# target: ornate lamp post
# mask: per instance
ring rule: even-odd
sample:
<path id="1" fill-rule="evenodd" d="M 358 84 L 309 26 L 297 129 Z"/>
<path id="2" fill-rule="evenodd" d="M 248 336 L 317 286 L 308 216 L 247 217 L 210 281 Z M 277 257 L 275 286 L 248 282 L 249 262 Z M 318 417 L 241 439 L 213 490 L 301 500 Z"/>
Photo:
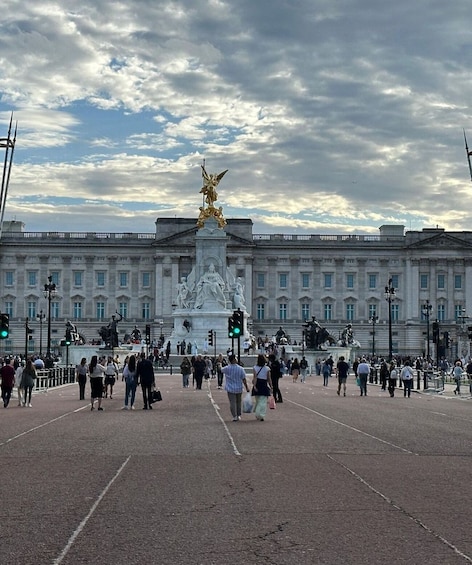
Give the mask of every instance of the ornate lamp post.
<path id="1" fill-rule="evenodd" d="M 427 360 L 431 359 L 430 358 L 430 317 L 432 309 L 433 308 L 428 299 L 426 302 L 422 307 L 422 311 L 423 315 L 426 319 L 427 327 Z"/>
<path id="2" fill-rule="evenodd" d="M 379 319 L 377 315 L 372 315 L 369 319 L 369 323 L 373 324 L 372 325 L 372 357 L 376 356 L 375 355 L 375 327 Z"/>
<path id="3" fill-rule="evenodd" d="M 389 338 L 389 361 L 393 360 L 392 359 L 392 310 L 391 305 L 395 297 L 395 290 L 392 283 L 391 277 L 388 281 L 388 285 L 385 288 L 385 298 L 388 303 L 388 316 Z"/>
<path id="4" fill-rule="evenodd" d="M 48 278 L 48 283 L 45 283 L 44 288 L 44 296 L 48 301 L 47 327 L 47 350 L 46 357 L 49 359 L 51 356 L 51 299 L 55 296 L 57 291 L 56 284 L 52 282 L 52 278 L 51 274 Z"/>
<path id="5" fill-rule="evenodd" d="M 39 354 L 41 358 L 42 356 L 42 325 L 43 321 L 46 317 L 46 315 L 41 309 L 37 315 L 36 316 L 36 317 L 39 322 L 40 326 L 40 335 L 39 333 L 40 338 L 39 349 Z"/>

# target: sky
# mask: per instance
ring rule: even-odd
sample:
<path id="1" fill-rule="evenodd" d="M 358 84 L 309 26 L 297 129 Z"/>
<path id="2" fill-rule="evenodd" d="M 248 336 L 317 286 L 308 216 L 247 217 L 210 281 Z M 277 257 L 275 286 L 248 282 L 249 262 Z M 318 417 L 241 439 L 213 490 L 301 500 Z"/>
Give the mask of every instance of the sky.
<path id="1" fill-rule="evenodd" d="M 18 128 L 4 219 L 24 222 L 26 231 L 154 232 L 157 217 L 198 217 L 202 199 L 202 163 L 209 174 L 227 171 L 218 188 L 218 204 L 227 218 L 250 218 L 254 223 L 253 233 L 320 234 L 377 234 L 381 224 L 402 224 L 409 230 L 437 227 L 459 231 L 471 229 L 472 187 L 464 145 L 464 129 L 472 148 L 471 82 L 472 36 L 470 0 L 398 0 L 389 3 L 376 0 L 50 0 L 8 0 L 2 7 L 0 26 L 0 137 L 6 137 L 11 116 Z"/>

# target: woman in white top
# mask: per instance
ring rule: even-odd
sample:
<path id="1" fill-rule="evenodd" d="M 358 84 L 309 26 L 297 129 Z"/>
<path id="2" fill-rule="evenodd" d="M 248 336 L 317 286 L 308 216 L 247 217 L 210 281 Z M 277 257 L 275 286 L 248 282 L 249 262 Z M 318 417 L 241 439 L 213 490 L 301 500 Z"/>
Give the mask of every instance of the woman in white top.
<path id="1" fill-rule="evenodd" d="M 98 410 L 103 410 L 101 405 L 103 393 L 103 376 L 106 370 L 106 367 L 98 363 L 97 355 L 93 355 L 91 359 L 89 366 L 89 370 L 91 390 L 91 410 L 94 411 L 94 403 L 96 398 L 98 401 Z"/>
<path id="2" fill-rule="evenodd" d="M 271 378 L 270 369 L 266 362 L 265 355 L 259 354 L 257 359 L 257 363 L 253 368 L 253 385 L 252 394 L 255 398 L 255 415 L 257 420 L 264 421 L 266 414 L 268 397 L 272 394 L 271 389 L 272 385 Z"/>

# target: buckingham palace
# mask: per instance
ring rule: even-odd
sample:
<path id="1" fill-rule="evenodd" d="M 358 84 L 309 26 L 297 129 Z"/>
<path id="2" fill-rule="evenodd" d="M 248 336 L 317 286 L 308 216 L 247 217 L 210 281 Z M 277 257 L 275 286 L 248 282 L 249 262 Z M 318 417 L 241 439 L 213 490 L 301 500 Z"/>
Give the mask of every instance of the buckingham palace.
<path id="1" fill-rule="evenodd" d="M 403 225 L 383 225 L 375 235 L 326 235 L 256 234 L 251 219 L 228 219 L 224 228 L 227 238 L 227 268 L 243 282 L 249 330 L 256 337 L 273 336 L 281 326 L 294 342 L 301 343 L 305 321 L 314 318 L 336 338 L 349 323 L 363 353 L 387 356 L 390 352 L 409 355 L 445 355 L 449 357 L 469 354 L 468 315 L 472 315 L 472 232 L 448 232 L 438 227 L 409 232 Z M 134 329 L 151 325 L 152 338 L 171 334 L 179 282 L 190 273 L 195 262 L 196 218 L 157 218 L 154 233 L 103 233 L 29 232 L 21 221 L 4 222 L 1 240 L 1 309 L 10 316 L 10 336 L 0 342 L 1 354 L 45 351 L 45 315 L 50 311 L 50 345 L 57 352 L 68 322 L 72 322 L 89 343 L 100 338 L 97 330 L 117 313 L 121 316 L 120 338 Z M 54 295 L 47 297 L 45 291 L 48 281 L 54 285 Z"/>

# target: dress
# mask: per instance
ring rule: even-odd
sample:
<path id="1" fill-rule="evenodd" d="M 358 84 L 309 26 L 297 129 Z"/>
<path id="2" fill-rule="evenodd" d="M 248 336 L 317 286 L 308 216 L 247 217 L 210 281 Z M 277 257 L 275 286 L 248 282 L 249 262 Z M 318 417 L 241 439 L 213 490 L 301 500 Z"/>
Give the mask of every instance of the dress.
<path id="1" fill-rule="evenodd" d="M 254 411 L 257 420 L 264 421 L 266 414 L 268 397 L 271 396 L 271 390 L 268 383 L 268 378 L 270 374 L 270 368 L 267 366 L 261 366 L 257 365 L 253 367 L 254 375 L 256 380 L 251 393 L 255 398 L 255 407 Z"/>
<path id="2" fill-rule="evenodd" d="M 102 398 L 103 394 L 103 374 L 107 368 L 98 363 L 90 374 L 91 396 L 92 399 L 97 398 Z"/>

